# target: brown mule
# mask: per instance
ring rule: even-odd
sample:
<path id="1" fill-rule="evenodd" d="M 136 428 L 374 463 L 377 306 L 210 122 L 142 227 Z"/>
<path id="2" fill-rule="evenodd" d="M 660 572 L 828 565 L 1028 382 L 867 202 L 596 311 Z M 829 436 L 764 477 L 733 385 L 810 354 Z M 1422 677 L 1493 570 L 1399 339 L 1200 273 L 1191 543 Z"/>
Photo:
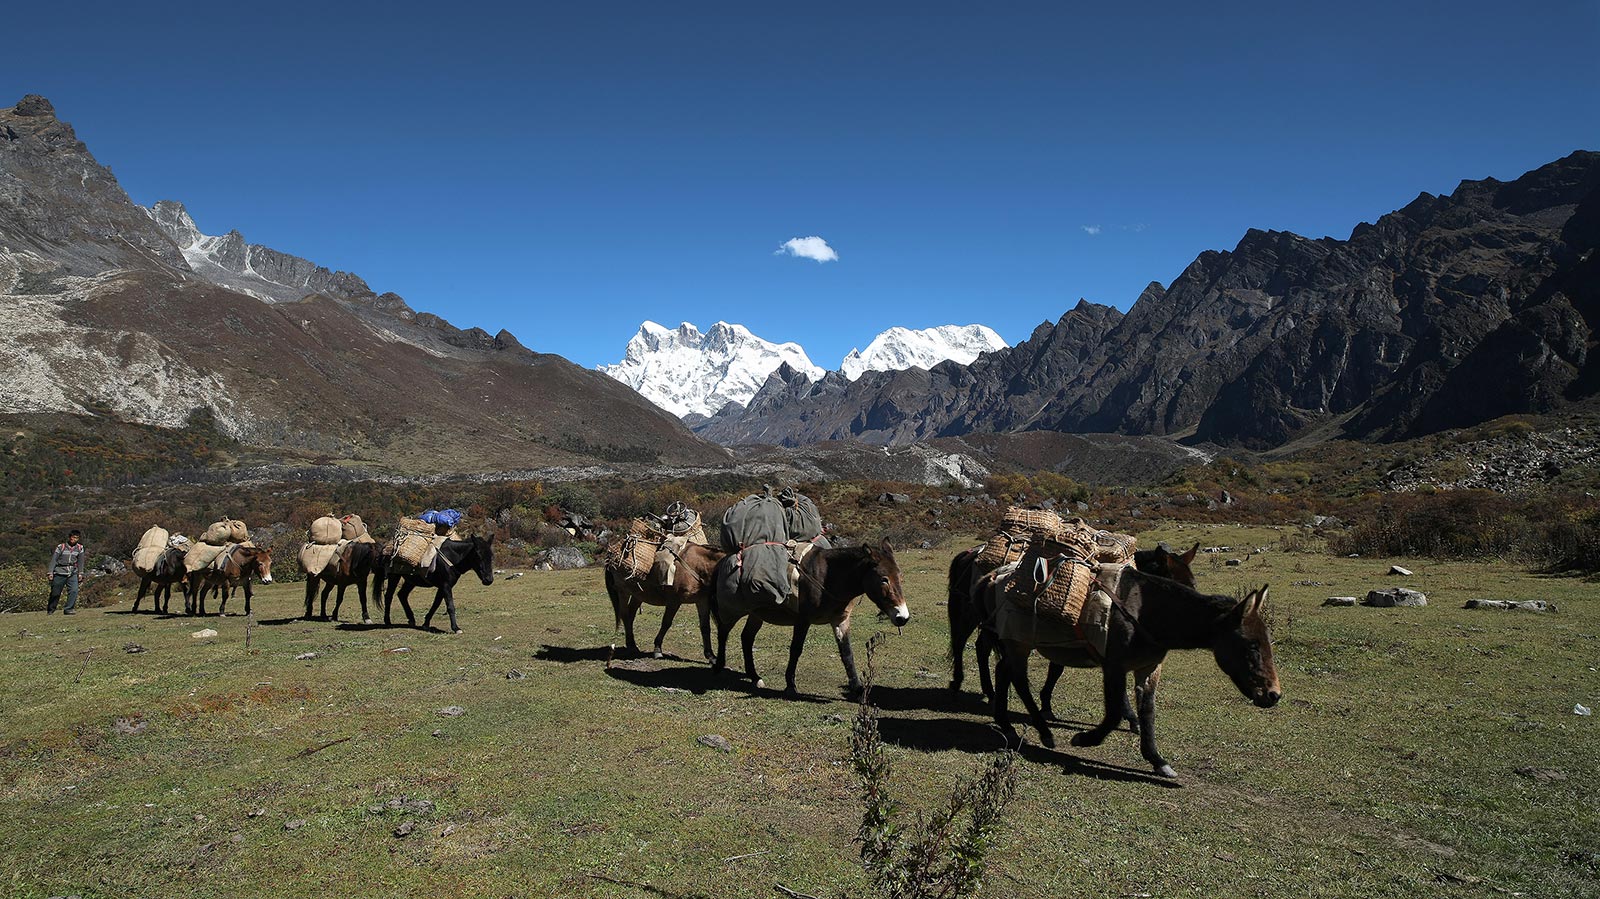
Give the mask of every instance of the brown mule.
<path id="1" fill-rule="evenodd" d="M 361 609 L 362 624 L 371 624 L 368 602 L 368 581 L 380 559 L 380 545 L 374 542 L 353 542 L 347 545 L 341 556 L 341 564 L 334 570 L 308 576 L 306 580 L 304 620 L 313 620 L 313 602 L 320 586 L 320 618 L 329 621 L 328 598 L 336 586 L 337 593 L 331 620 L 339 621 L 339 613 L 347 588 L 353 585 L 357 588 Z"/>
<path id="2" fill-rule="evenodd" d="M 733 624 L 748 616 L 741 638 L 747 676 L 758 690 L 765 686 L 755 667 L 752 647 L 757 633 L 764 622 L 794 628 L 786 677 L 786 694 L 796 695 L 795 673 L 810 625 L 831 624 L 848 680 L 848 693 L 857 697 L 862 689 L 849 640 L 850 618 L 859 597 L 865 594 L 894 625 L 903 626 L 911 616 L 903 597 L 898 567 L 891 544 L 885 539 L 877 547 L 819 548 L 811 551 L 800 564 L 799 594 L 778 605 L 765 598 L 752 601 L 740 595 L 735 584 L 738 554 L 731 554 L 718 565 L 716 599 L 713 608 L 718 627 L 718 648 L 713 670 L 721 671 L 726 665 L 726 643 Z"/>
<path id="3" fill-rule="evenodd" d="M 687 544 L 680 552 L 665 546 L 658 552 L 675 554 L 677 562 L 673 585 L 659 583 L 653 570 L 640 578 L 631 577 L 609 566 L 605 569 L 605 583 L 618 625 L 625 627 L 626 649 L 636 654 L 640 652 L 634 636 L 634 622 L 641 605 L 663 606 L 662 621 L 654 642 L 653 656 L 663 658 L 663 641 L 681 605 L 693 604 L 698 612 L 704 655 L 707 661 L 715 661 L 710 632 L 711 605 L 715 600 L 716 565 L 728 554 L 718 549 L 698 544 Z"/>
<path id="4" fill-rule="evenodd" d="M 1002 635 L 993 706 L 996 724 L 1012 741 L 1020 741 L 1009 720 L 1008 693 L 1013 682 L 1045 746 L 1054 747 L 1054 739 L 1028 687 L 1027 657 L 1036 648 L 1050 661 L 1077 667 L 1100 667 L 1103 673 L 1104 715 L 1098 726 L 1073 736 L 1073 746 L 1097 746 L 1115 729 L 1122 716 L 1128 672 L 1134 673 L 1141 753 L 1160 776 L 1177 776 L 1156 748 L 1154 724 L 1155 699 L 1161 665 L 1170 650 L 1207 649 L 1244 696 L 1261 708 L 1271 708 L 1283 695 L 1274 665 L 1270 633 L 1259 608 L 1268 595 L 1266 586 L 1239 600 L 1227 596 L 1202 594 L 1175 581 L 1143 573 L 1132 567 L 1100 566 L 1100 583 L 1111 587 L 1112 609 L 1104 657 L 1095 657 L 1093 650 L 1034 645 L 1013 635 Z M 1006 589 L 1004 580 L 995 582 L 995 592 Z M 1008 598 L 996 596 L 994 602 L 1012 602 Z"/>
<path id="5" fill-rule="evenodd" d="M 213 565 L 189 574 L 189 595 L 186 599 L 186 613 L 204 616 L 206 612 L 204 602 L 207 592 L 215 591 L 222 597 L 217 615 L 225 615 L 226 602 L 237 587 L 243 586 L 246 615 L 250 614 L 252 596 L 251 577 L 259 577 L 263 584 L 271 584 L 271 549 L 237 544 L 232 550 L 217 558 L 222 564 L 220 568 Z"/>

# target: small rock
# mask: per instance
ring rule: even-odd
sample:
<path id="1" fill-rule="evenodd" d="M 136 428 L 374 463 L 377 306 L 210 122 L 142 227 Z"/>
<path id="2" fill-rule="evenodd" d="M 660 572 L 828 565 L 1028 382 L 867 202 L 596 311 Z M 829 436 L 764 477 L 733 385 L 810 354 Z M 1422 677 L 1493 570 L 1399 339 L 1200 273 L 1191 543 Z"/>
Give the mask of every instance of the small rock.
<path id="1" fill-rule="evenodd" d="M 673 694 L 680 694 L 689 693 L 686 689 L 668 686 L 661 686 L 656 688 L 659 692 Z"/>
<path id="2" fill-rule="evenodd" d="M 283 826 L 286 831 L 294 831 L 302 828 L 308 824 L 307 819 L 293 819 L 285 822 Z"/>
<path id="3" fill-rule="evenodd" d="M 1412 571 L 1401 566 L 1395 565 L 1389 569 L 1388 575 L 1404 576 L 1408 577 L 1413 575 Z"/>
<path id="4" fill-rule="evenodd" d="M 821 715 L 821 720 L 826 723 L 833 724 L 840 724 L 844 723 L 844 718 L 838 714 L 832 713 Z"/>
<path id="5" fill-rule="evenodd" d="M 247 812 L 247 818 L 256 818 L 264 816 L 266 813 L 266 808 L 257 808 Z"/>
<path id="6" fill-rule="evenodd" d="M 197 639 L 217 637 L 219 632 L 211 628 L 205 628 L 191 633 L 191 637 Z"/>
<path id="7" fill-rule="evenodd" d="M 520 578 L 524 576 L 526 572 L 514 572 L 507 575 L 506 578 L 507 580 Z"/>
<path id="8" fill-rule="evenodd" d="M 442 730 L 437 729 L 431 732 L 431 736 L 437 738 L 443 737 L 444 733 Z"/>
<path id="9" fill-rule="evenodd" d="M 507 672 L 506 677 L 509 680 L 516 681 L 525 680 L 528 676 L 522 671 L 517 669 L 513 669 Z"/>
<path id="10" fill-rule="evenodd" d="M 1324 601 L 1323 606 L 1344 607 L 1354 607 L 1357 603 L 1357 598 L 1352 596 L 1336 596 L 1334 597 L 1329 597 Z"/>
<path id="11" fill-rule="evenodd" d="M 403 838 L 409 836 L 416 828 L 415 822 L 407 820 L 403 822 L 396 827 L 393 832 L 394 836 L 398 838 Z"/>
<path id="12" fill-rule="evenodd" d="M 911 499 L 908 494 L 885 492 L 878 496 L 878 502 L 886 504 L 900 504 L 909 503 Z"/>
<path id="13" fill-rule="evenodd" d="M 135 643 L 126 643 L 123 648 L 126 653 L 133 654 L 146 652 L 146 649 L 142 645 Z"/>
<path id="14" fill-rule="evenodd" d="M 699 744 L 725 753 L 729 753 L 733 752 L 733 747 L 729 741 L 723 736 L 714 734 L 709 734 L 696 738 Z"/>
<path id="15" fill-rule="evenodd" d="M 411 648 L 402 646 L 403 647 L 396 647 L 387 649 L 382 651 L 389 653 L 407 653 L 411 652 Z"/>
<path id="16" fill-rule="evenodd" d="M 461 717 L 466 710 L 460 706 L 452 705 L 438 709 L 435 714 L 446 717 Z"/>
<path id="17" fill-rule="evenodd" d="M 1592 711 L 1589 707 L 1585 706 L 1581 704 L 1575 704 L 1573 711 L 1575 715 L 1588 717 L 1592 715 Z"/>
<path id="18" fill-rule="evenodd" d="M 1229 567 L 1236 567 L 1242 565 L 1242 559 L 1236 558 L 1225 560 L 1225 565 Z"/>
<path id="19" fill-rule="evenodd" d="M 114 720 L 112 727 L 113 731 L 121 735 L 131 736 L 144 733 L 148 728 L 148 722 L 139 718 L 127 718 L 119 717 Z"/>
<path id="20" fill-rule="evenodd" d="M 310 660 L 314 659 L 318 657 L 318 653 L 314 652 L 306 652 L 295 656 L 295 660 L 299 661 Z"/>

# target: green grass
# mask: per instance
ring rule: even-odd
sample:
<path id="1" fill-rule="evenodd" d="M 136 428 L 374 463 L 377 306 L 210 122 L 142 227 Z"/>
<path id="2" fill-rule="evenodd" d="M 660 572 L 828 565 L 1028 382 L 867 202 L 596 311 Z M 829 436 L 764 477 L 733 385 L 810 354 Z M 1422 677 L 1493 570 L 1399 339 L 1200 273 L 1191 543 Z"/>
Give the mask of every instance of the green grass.
<path id="1" fill-rule="evenodd" d="M 460 589 L 463 635 L 284 621 L 300 604 L 299 584 L 260 589 L 249 650 L 242 617 L 204 621 L 119 614 L 130 602 L 64 619 L 35 613 L 4 616 L 0 658 L 0 896 L 775 896 L 774 882 L 820 896 L 862 888 L 852 837 L 860 817 L 847 757 L 849 705 L 830 634 L 814 629 L 798 678 L 806 701 L 751 695 L 742 682 L 686 660 L 605 662 L 613 625 L 598 571 L 543 573 Z M 1600 891 L 1600 737 L 1572 705 L 1600 706 L 1600 609 L 1593 584 L 1485 564 L 1342 558 L 1271 551 L 1235 568 L 1199 564 L 1200 585 L 1223 594 L 1270 582 L 1284 703 L 1266 712 L 1246 703 L 1204 652 L 1170 659 L 1159 705 L 1160 745 L 1181 776 L 1176 786 L 1153 781 L 1126 730 L 1094 749 L 1026 750 L 1019 788 L 996 847 L 985 893 L 996 896 L 1233 896 L 1594 895 Z M 901 555 L 914 621 L 881 650 L 878 698 L 898 797 L 910 811 L 932 807 L 997 744 L 970 665 L 967 693 L 947 694 L 942 551 Z M 1427 609 L 1320 608 L 1321 600 L 1402 581 L 1429 593 Z M 1063 734 L 1098 716 L 1096 675 L 1069 671 L 1055 699 Z M 1274 544 L 1273 530 L 1190 526 L 1145 535 L 1242 547 Z M 1556 600 L 1558 615 L 1461 611 L 1461 602 L 1474 596 Z M 768 628 L 756 650 L 768 682 L 781 683 L 789 632 Z M 667 648 L 696 656 L 692 616 L 682 615 Z M 725 755 L 694 742 L 706 733 L 723 734 L 737 750 Z M 857 647 L 884 625 L 863 614 L 856 624 Z M 1514 773 L 1523 766 L 1553 769 L 1565 780 L 1536 780 Z M 398 797 L 435 803 L 431 812 L 387 808 Z M 659 618 L 643 613 L 639 639 L 648 646 Z M 1390 561 L 1404 561 L 1415 578 L 1385 577 Z M 143 733 L 119 734 L 116 718 L 143 722 Z M 221 635 L 204 641 L 189 634 L 210 625 Z"/>

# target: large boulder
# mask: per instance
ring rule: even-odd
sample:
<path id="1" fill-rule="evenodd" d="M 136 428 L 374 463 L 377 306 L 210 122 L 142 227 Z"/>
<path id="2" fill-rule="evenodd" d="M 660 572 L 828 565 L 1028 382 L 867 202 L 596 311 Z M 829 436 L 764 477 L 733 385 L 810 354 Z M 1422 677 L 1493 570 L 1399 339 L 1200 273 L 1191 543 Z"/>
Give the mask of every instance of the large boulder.
<path id="1" fill-rule="evenodd" d="M 536 568 L 542 568 L 543 564 L 548 564 L 552 570 L 569 570 L 587 567 L 589 563 L 583 552 L 575 547 L 565 546 L 548 549 L 535 557 Z"/>
<path id="2" fill-rule="evenodd" d="M 1368 593 L 1362 604 L 1373 607 L 1421 607 L 1427 605 L 1426 596 L 1420 592 L 1404 588 L 1396 587 L 1383 590 L 1375 590 Z"/>

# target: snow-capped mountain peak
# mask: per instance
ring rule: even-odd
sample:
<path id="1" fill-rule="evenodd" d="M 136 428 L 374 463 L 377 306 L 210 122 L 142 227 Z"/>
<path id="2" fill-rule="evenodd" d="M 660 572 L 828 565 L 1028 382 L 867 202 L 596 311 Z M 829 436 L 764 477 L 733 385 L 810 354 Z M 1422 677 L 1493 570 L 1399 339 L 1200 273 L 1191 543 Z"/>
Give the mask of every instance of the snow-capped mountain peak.
<path id="1" fill-rule="evenodd" d="M 656 404 L 680 416 L 695 413 L 711 416 L 730 402 L 745 406 L 773 371 L 786 362 L 812 380 L 820 379 L 826 372 L 812 363 L 798 343 L 772 343 L 753 334 L 745 326 L 718 321 L 705 333 L 691 323 L 684 322 L 673 330 L 652 321 L 645 321 L 627 345 L 624 361 L 598 367 L 601 371 L 630 386 Z"/>
<path id="2" fill-rule="evenodd" d="M 841 363 L 840 370 L 852 382 L 868 371 L 885 371 L 902 370 L 914 367 L 928 369 L 942 361 L 954 360 L 963 365 L 970 364 L 983 353 L 1005 348 L 1009 345 L 993 330 L 984 325 L 974 324 L 965 326 L 945 325 L 921 330 L 893 327 L 877 335 L 865 350 L 853 349 Z"/>

